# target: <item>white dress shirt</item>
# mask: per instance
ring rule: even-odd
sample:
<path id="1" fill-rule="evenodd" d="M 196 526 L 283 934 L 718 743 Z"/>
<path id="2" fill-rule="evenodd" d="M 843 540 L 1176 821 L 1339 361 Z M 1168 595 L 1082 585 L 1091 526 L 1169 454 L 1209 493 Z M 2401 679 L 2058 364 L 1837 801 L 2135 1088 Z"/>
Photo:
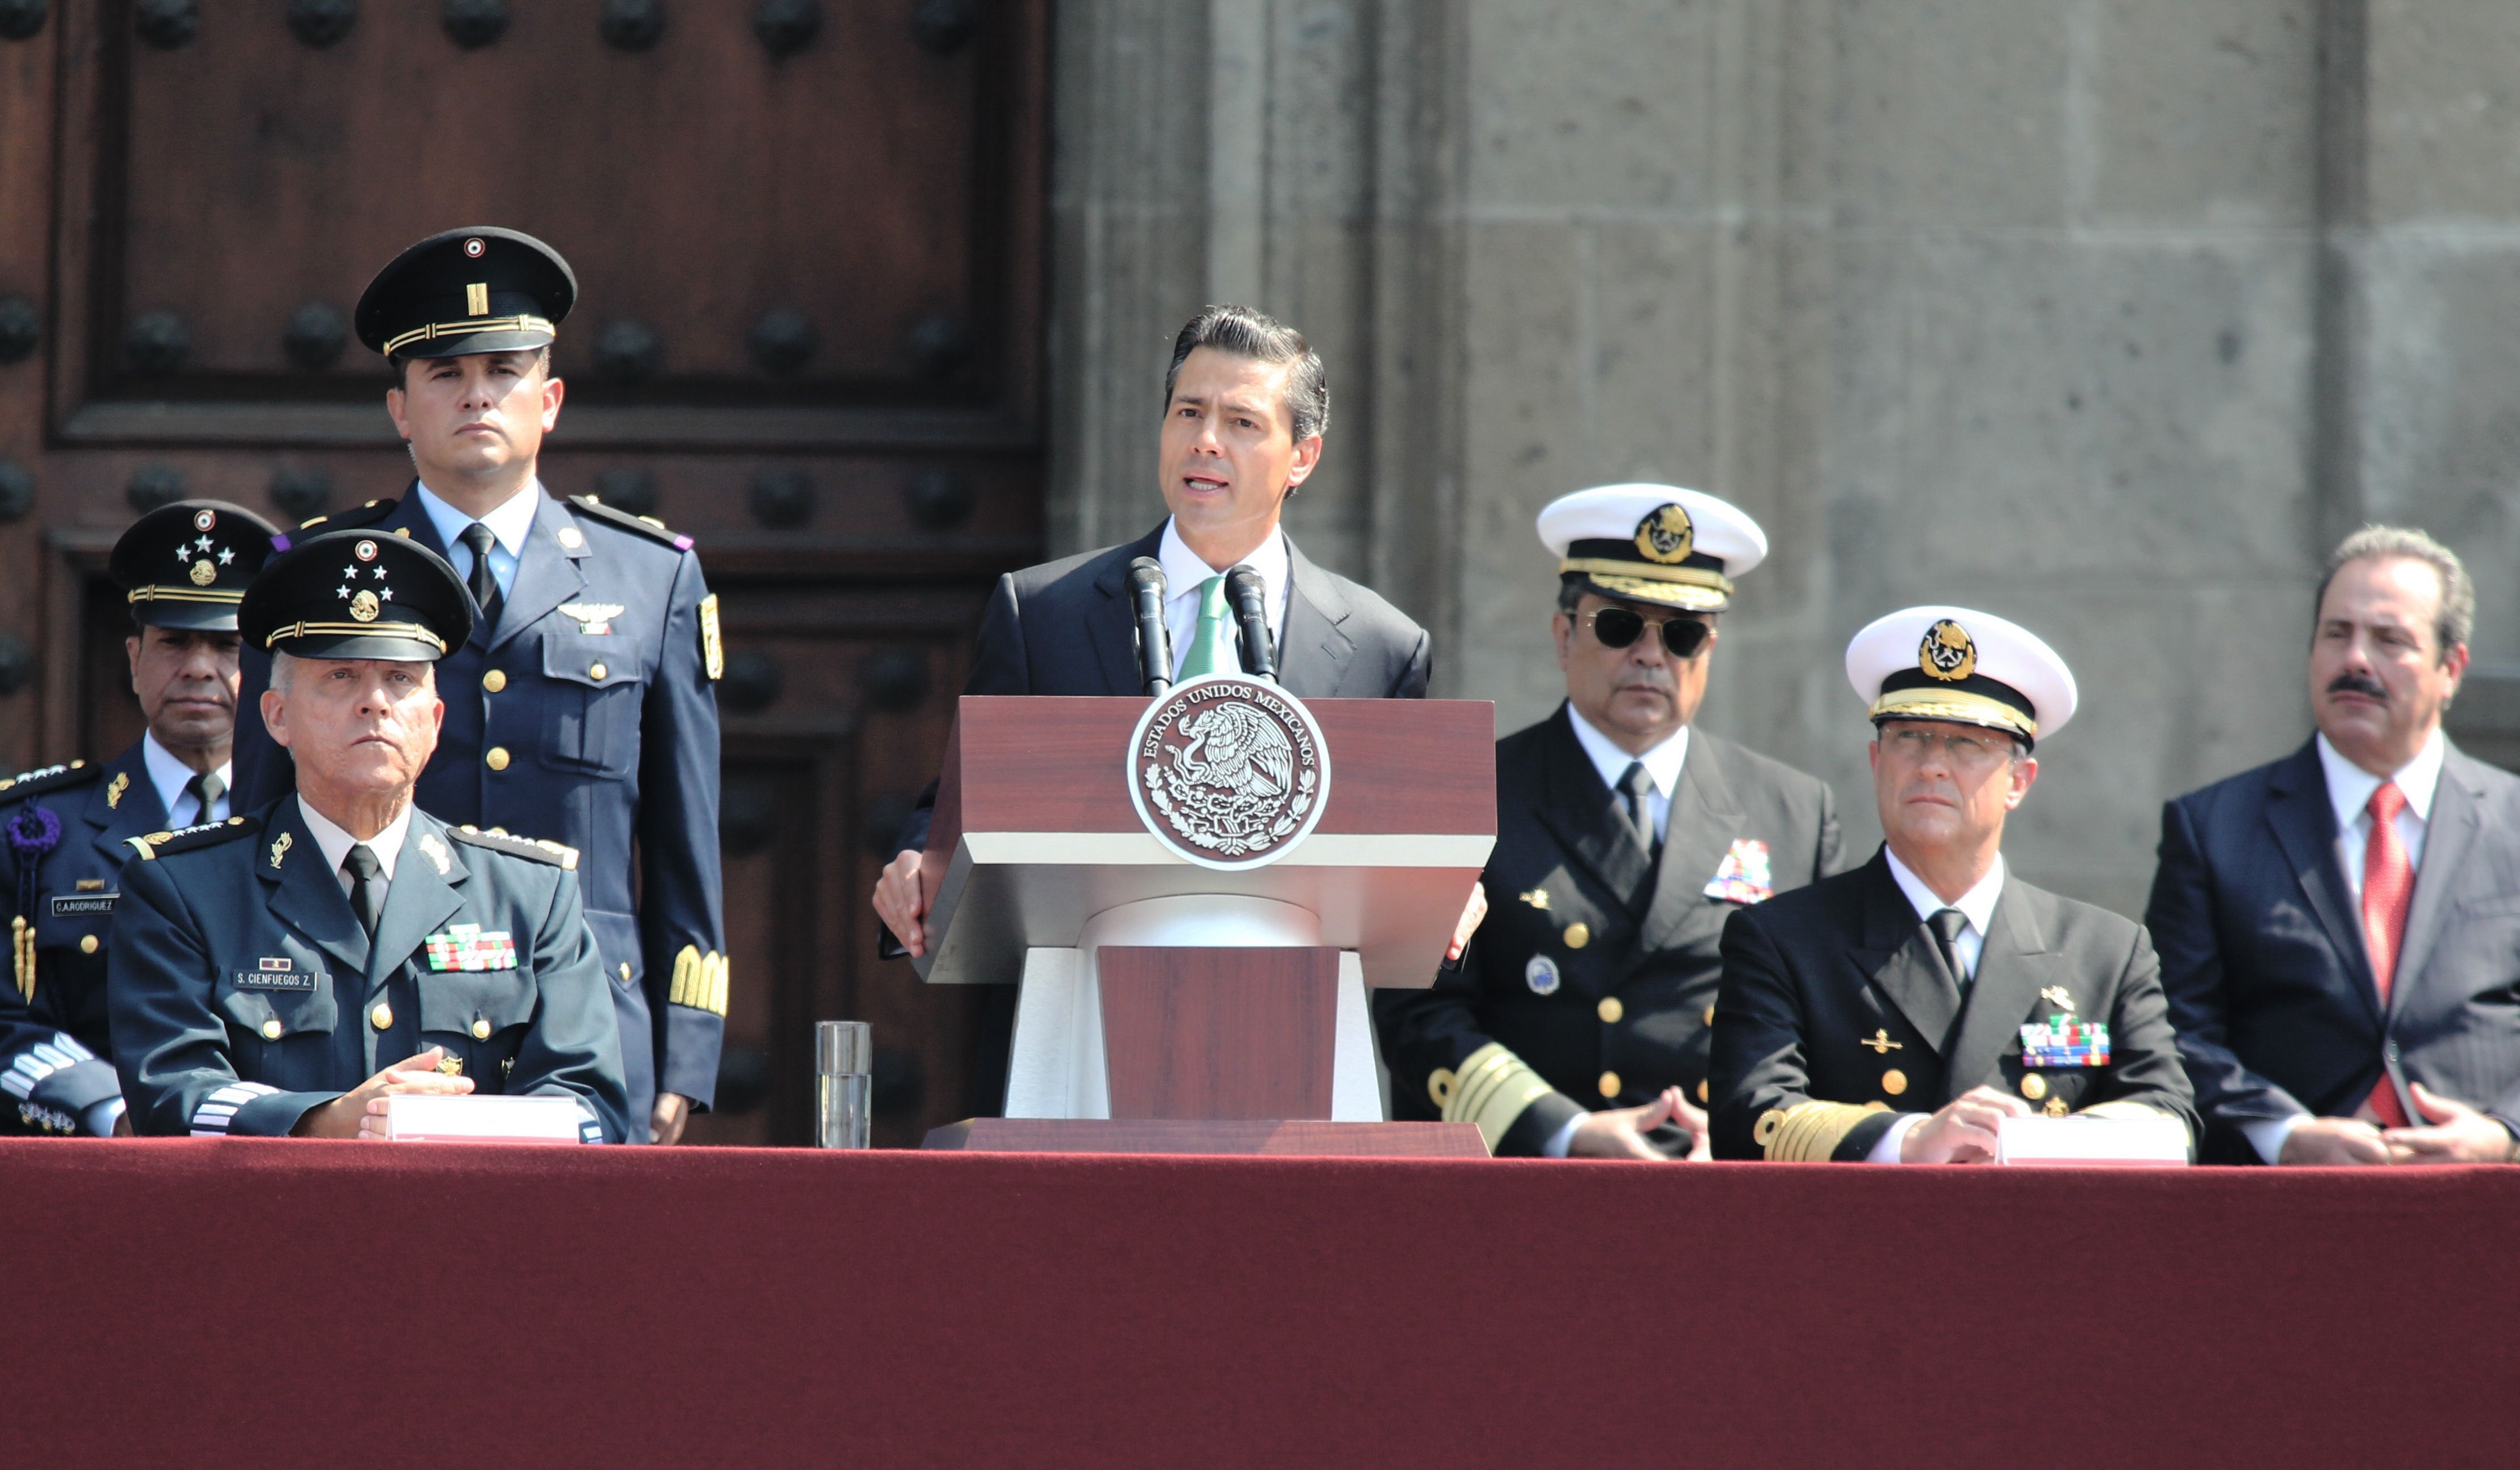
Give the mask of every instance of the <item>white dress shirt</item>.
<path id="1" fill-rule="evenodd" d="M 2445 736 L 2437 728 L 2414 759 L 2387 779 L 2362 770 L 2335 748 L 2322 732 L 2314 738 L 2338 831 L 2333 849 L 2358 917 L 2372 822 L 2367 806 L 2372 795 L 2387 780 L 2394 780 L 2407 800 L 2392 823 L 2409 862 L 2410 872 L 2419 871 L 2430 808 L 2438 786 L 2446 747 Z M 2278 1119 L 2259 1120 L 2241 1125 L 2241 1131 L 2266 1163 L 2275 1163 L 2291 1131 L 2311 1114 L 2305 1112 Z"/>
<path id="2" fill-rule="evenodd" d="M 1685 724 L 1673 735 L 1640 755 L 1630 755 L 1589 723 L 1569 701 L 1567 713 L 1577 739 L 1605 784 L 1616 795 L 1630 764 L 1642 761 L 1653 785 L 1646 802 L 1657 840 L 1667 836 L 1672 798 L 1685 764 L 1689 729 Z M 1573 1136 L 1585 1117 L 1580 1115 L 1568 1122 L 1542 1146 L 1545 1157 L 1565 1158 Z"/>
<path id="3" fill-rule="evenodd" d="M 1891 874 L 1921 921 L 1945 908 L 1958 908 L 1968 920 L 1952 945 L 1964 982 L 1973 979 L 2005 877 L 2005 864 L 1999 853 L 1988 873 L 1957 901 L 1948 904 L 1885 846 L 1884 853 Z M 1906 1134 L 1932 1115 L 1928 1113 L 1902 1113 L 1869 1152 L 1867 1162 L 1898 1164 Z"/>
<path id="4" fill-rule="evenodd" d="M 478 519 L 491 530 L 494 540 L 490 555 L 490 571 L 503 599 L 512 594 L 514 579 L 544 490 L 537 479 Z M 447 558 L 460 579 L 470 586 L 473 553 L 460 539 L 462 533 L 475 518 L 450 505 L 422 483 L 418 487 L 419 500 L 447 553 Z"/>
<path id="5" fill-rule="evenodd" d="M 1173 519 L 1167 517 L 1157 555 L 1167 580 L 1165 620 L 1172 646 L 1172 667 L 1177 677 L 1186 661 L 1198 617 L 1201 584 L 1233 568 L 1212 568 L 1181 539 Z M 1274 532 L 1241 562 L 1262 575 L 1267 591 L 1264 605 L 1273 651 L 1282 644 L 1282 632 L 1290 596 L 1290 555 L 1282 531 Z"/>
<path id="6" fill-rule="evenodd" d="M 1648 813 L 1658 841 L 1666 837 L 1672 801 L 1688 753 L 1689 728 L 1685 725 L 1662 742 L 1638 755 L 1629 754 L 1590 723 L 1570 702 L 1566 708 L 1576 738 L 1612 793 L 1617 794 L 1630 764 L 1642 761 L 1653 785 L 1647 796 Z"/>
<path id="7" fill-rule="evenodd" d="M 346 896 L 351 891 L 352 879 L 342 867 L 351 848 L 362 841 L 316 811 L 300 794 L 296 800 L 309 830 Z M 412 807 L 408 805 L 383 829 L 364 841 L 380 865 L 381 875 L 389 887 L 410 822 Z"/>
<path id="8" fill-rule="evenodd" d="M 225 820 L 232 813 L 229 795 L 225 790 L 206 812 L 199 810 L 199 803 L 185 789 L 198 774 L 157 741 L 153 732 L 143 735 L 144 766 L 166 816 L 166 827 L 173 828 Z M 213 773 L 224 786 L 232 783 L 232 763 L 222 763 Z"/>

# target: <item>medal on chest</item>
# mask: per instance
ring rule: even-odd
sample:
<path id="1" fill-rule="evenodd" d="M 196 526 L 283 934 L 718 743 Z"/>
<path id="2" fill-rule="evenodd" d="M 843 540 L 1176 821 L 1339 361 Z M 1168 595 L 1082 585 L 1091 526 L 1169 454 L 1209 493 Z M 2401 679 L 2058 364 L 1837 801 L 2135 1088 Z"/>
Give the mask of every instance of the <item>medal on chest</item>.
<path id="1" fill-rule="evenodd" d="M 484 931 L 478 924 L 458 924 L 441 933 L 429 935 L 424 940 L 428 967 L 432 971 L 476 972 L 517 968 L 518 954 L 509 931 Z"/>

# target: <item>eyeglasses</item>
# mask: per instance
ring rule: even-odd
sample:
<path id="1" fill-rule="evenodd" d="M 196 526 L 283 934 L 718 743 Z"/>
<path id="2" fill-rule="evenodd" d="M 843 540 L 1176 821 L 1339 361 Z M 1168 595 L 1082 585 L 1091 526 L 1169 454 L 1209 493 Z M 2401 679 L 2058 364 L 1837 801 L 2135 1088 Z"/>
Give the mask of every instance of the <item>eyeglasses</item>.
<path id="1" fill-rule="evenodd" d="M 1895 727 L 1882 732 L 1880 737 L 1885 745 L 1903 758 L 1912 762 L 1921 762 L 1938 748 L 1950 765 L 1966 769 L 1977 768 L 2000 756 L 2012 754 L 2016 747 L 2010 739 L 1991 739 L 1963 734 L 1930 732 L 1912 727 Z"/>
<path id="2" fill-rule="evenodd" d="M 1603 607 L 1584 615 L 1601 646 L 1619 650 L 1635 644 L 1648 625 L 1648 620 L 1634 610 L 1621 607 Z M 1663 646 L 1674 658 L 1691 658 L 1703 648 L 1713 629 L 1709 621 L 1689 616 L 1676 616 L 1652 622 L 1659 629 Z"/>

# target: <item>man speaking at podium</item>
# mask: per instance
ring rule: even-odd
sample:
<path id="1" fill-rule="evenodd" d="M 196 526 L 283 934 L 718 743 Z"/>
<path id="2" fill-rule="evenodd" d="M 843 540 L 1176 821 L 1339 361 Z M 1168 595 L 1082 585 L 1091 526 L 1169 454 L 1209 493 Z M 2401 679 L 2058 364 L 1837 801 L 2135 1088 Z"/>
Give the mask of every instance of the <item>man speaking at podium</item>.
<path id="1" fill-rule="evenodd" d="M 1170 515 L 1138 541 L 1016 571 L 1002 577 L 987 606 L 965 694 L 1131 696 L 1144 693 L 1128 572 L 1141 557 L 1158 560 L 1165 574 L 1164 617 L 1173 651 L 1172 674 L 1249 671 L 1225 591 L 1225 573 L 1241 564 L 1259 572 L 1278 683 L 1299 697 L 1423 697 L 1429 675 L 1429 639 L 1423 630 L 1370 590 L 1309 562 L 1280 527 L 1283 504 L 1321 463 L 1329 395 L 1323 362 L 1298 332 L 1251 308 L 1223 305 L 1202 309 L 1178 334 L 1165 387 L 1159 484 Z M 876 911 L 910 956 L 925 953 L 924 905 L 919 874 L 936 789 L 932 782 L 910 820 L 873 896 Z M 1012 988 L 989 1006 L 979 1075 L 1002 1077 L 1012 1013 Z"/>

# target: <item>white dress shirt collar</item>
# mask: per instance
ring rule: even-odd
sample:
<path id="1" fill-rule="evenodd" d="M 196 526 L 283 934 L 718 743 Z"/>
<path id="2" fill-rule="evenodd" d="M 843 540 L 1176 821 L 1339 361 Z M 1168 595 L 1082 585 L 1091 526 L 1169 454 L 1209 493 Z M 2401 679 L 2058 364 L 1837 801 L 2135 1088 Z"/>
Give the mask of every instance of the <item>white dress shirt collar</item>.
<path id="1" fill-rule="evenodd" d="M 1987 874 L 1956 902 L 1947 904 L 1933 889 L 1908 868 L 1886 844 L 1883 850 L 1892 876 L 1922 920 L 1945 908 L 1958 908 L 1967 919 L 1971 930 L 1982 940 L 1990 931 L 1991 921 L 2005 880 L 2005 865 L 1999 852 Z"/>
<path id="2" fill-rule="evenodd" d="M 1689 729 L 1686 724 L 1662 742 L 1638 755 L 1631 755 L 1587 721 L 1569 700 L 1565 709 L 1578 742 L 1592 760 L 1605 786 L 1615 793 L 1619 791 L 1629 764 L 1642 762 L 1653 783 L 1655 794 L 1668 801 L 1676 791 L 1688 752 Z"/>
<path id="3" fill-rule="evenodd" d="M 483 516 L 473 517 L 440 498 L 423 482 L 416 482 L 419 500 L 444 547 L 467 557 L 467 565 L 458 567 L 459 572 L 469 570 L 469 551 L 460 541 L 461 533 L 476 518 L 489 527 L 499 548 L 519 558 L 544 493 L 539 480 L 534 480 Z"/>
<path id="4" fill-rule="evenodd" d="M 350 849 L 361 840 L 323 816 L 300 794 L 297 798 L 297 805 L 308 829 L 337 878 L 341 878 L 341 869 Z M 365 843 L 376 858 L 382 875 L 389 885 L 408 830 L 413 808 L 408 805 L 383 828 Z"/>
<path id="5" fill-rule="evenodd" d="M 1166 622 L 1173 644 L 1174 667 L 1178 672 L 1187 654 L 1198 612 L 1200 585 L 1230 568 L 1212 568 L 1181 539 L 1175 521 L 1168 516 L 1163 527 L 1157 557 L 1167 578 Z M 1268 592 L 1264 606 L 1273 646 L 1282 644 L 1284 623 L 1291 593 L 1291 556 L 1282 528 L 1272 533 L 1240 562 L 1261 574 Z"/>
<path id="6" fill-rule="evenodd" d="M 179 803 L 186 801 L 185 788 L 197 774 L 155 739 L 154 732 L 143 735 L 143 754 L 145 768 L 170 825 L 185 825 L 219 820 L 219 813 L 215 810 L 193 813 L 181 824 L 173 821 Z M 232 763 L 223 763 L 213 772 L 224 786 L 232 784 Z"/>
<path id="7" fill-rule="evenodd" d="M 2364 814 L 2370 798 L 2386 780 L 2394 780 L 2406 798 L 2406 811 L 2421 822 L 2427 822 L 2444 762 L 2447 741 L 2437 727 L 2419 752 L 2408 764 L 2387 779 L 2368 773 L 2339 752 L 2322 733 L 2314 737 L 2339 830 L 2350 830 Z"/>

